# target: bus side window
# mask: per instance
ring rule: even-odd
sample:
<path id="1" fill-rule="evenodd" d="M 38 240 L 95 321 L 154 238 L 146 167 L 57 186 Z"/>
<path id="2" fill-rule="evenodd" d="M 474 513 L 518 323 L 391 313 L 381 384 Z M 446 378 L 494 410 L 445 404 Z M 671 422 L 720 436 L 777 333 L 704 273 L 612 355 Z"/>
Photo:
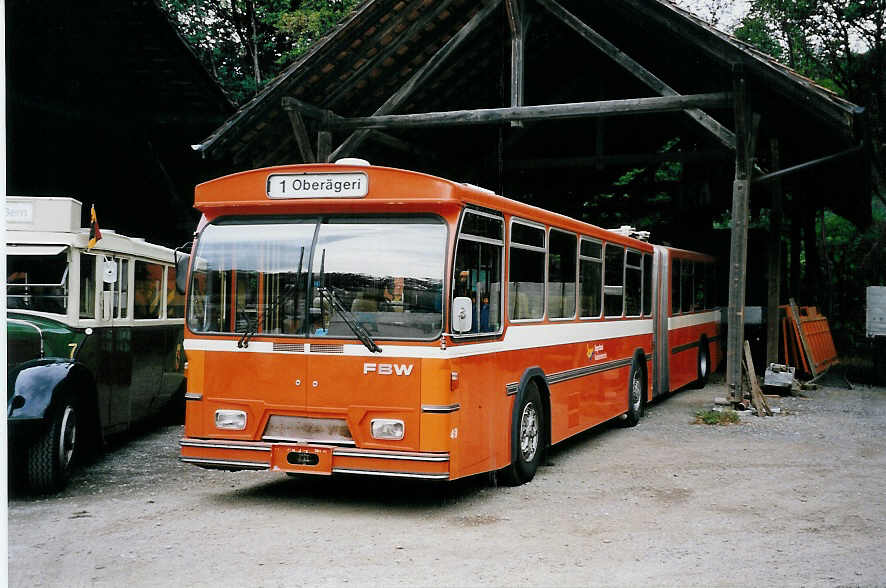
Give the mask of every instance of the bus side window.
<path id="1" fill-rule="evenodd" d="M 548 297 L 548 317 L 553 318 L 571 318 L 575 316 L 576 269 L 576 255 L 577 239 L 575 235 L 552 229 L 549 238 Z"/>
<path id="2" fill-rule="evenodd" d="M 511 239 L 509 252 L 508 315 L 510 320 L 540 319 L 544 316 L 545 260 L 545 228 L 522 223 L 514 220 L 511 225 Z"/>
<path id="3" fill-rule="evenodd" d="M 705 273 L 704 275 L 706 263 L 701 262 L 695 262 L 694 267 L 694 273 L 695 277 L 694 284 L 695 299 L 694 308 L 697 310 L 701 310 L 705 308 L 706 290 Z"/>
<path id="4" fill-rule="evenodd" d="M 606 317 L 621 317 L 624 312 L 624 247 L 607 243 L 604 249 L 604 279 L 604 312 Z"/>
<path id="5" fill-rule="evenodd" d="M 626 250 L 625 267 L 625 316 L 640 316 L 642 312 L 642 255 L 638 252 Z"/>
<path id="6" fill-rule="evenodd" d="M 602 243 L 582 238 L 580 245 L 580 259 L 579 263 L 580 317 L 585 318 L 596 318 L 600 317 L 602 310 Z"/>
<path id="7" fill-rule="evenodd" d="M 672 315 L 679 314 L 681 309 L 680 300 L 681 270 L 681 264 L 679 259 L 673 259 L 672 263 L 671 282 L 671 311 Z"/>
<path id="8" fill-rule="evenodd" d="M 167 295 L 166 303 L 167 307 L 167 318 L 184 318 L 184 296 L 178 293 L 176 286 L 176 270 L 175 266 L 168 266 L 167 269 L 166 291 Z"/>
<path id="9" fill-rule="evenodd" d="M 643 254 L 643 316 L 650 316 L 653 310 L 652 291 L 652 256 L 648 254 Z"/>
<path id="10" fill-rule="evenodd" d="M 161 287 L 163 272 L 163 265 L 145 262 L 136 260 L 135 265 L 134 298 L 134 319 L 153 319 L 160 318 L 162 306 L 162 292 Z"/>
<path id="11" fill-rule="evenodd" d="M 471 333 L 498 333 L 502 323 L 502 310 L 501 306 L 503 231 L 503 220 L 493 215 L 466 210 L 457 247 L 453 278 L 453 297 L 465 296 L 471 298 L 473 311 Z"/>
<path id="12" fill-rule="evenodd" d="M 693 263 L 690 261 L 685 261 L 682 263 L 681 280 L 681 307 L 683 312 L 691 312 L 693 309 L 694 293 L 694 286 Z"/>

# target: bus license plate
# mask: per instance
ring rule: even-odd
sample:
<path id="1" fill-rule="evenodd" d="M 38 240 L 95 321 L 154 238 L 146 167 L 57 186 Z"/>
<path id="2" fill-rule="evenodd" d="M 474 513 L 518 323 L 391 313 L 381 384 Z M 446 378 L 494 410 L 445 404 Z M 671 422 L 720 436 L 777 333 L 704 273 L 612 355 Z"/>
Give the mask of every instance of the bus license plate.
<path id="1" fill-rule="evenodd" d="M 274 445 L 272 452 L 272 470 L 277 471 L 307 473 L 326 475 L 332 475 L 332 465 L 333 447 L 329 446 Z"/>

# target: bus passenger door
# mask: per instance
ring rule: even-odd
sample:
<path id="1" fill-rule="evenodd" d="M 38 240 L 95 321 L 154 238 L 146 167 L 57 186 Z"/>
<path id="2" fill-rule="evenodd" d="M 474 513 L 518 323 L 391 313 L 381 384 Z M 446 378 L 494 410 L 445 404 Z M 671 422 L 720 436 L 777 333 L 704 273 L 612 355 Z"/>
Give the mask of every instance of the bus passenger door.
<path id="1" fill-rule="evenodd" d="M 96 376 L 101 414 L 106 417 L 102 420 L 106 434 L 127 429 L 131 419 L 131 399 L 130 392 L 133 365 L 130 297 L 130 261 L 125 258 L 105 255 L 99 258 L 102 274 L 102 287 L 98 315 L 100 325 L 97 329 L 100 343 L 99 348 L 98 369 Z"/>

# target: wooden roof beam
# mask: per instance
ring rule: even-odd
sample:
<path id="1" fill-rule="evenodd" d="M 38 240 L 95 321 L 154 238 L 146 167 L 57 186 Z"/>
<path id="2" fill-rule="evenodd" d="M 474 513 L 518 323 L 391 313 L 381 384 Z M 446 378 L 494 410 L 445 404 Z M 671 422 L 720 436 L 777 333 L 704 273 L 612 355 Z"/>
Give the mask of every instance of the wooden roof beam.
<path id="1" fill-rule="evenodd" d="M 374 115 L 385 115 L 397 109 L 411 96 L 413 92 L 429 78 L 433 76 L 443 64 L 455 51 L 482 23 L 500 4 L 502 0 L 487 0 L 484 4 L 471 19 L 420 68 L 411 76 L 409 80 L 375 111 Z M 368 132 L 364 129 L 351 134 L 341 145 L 330 154 L 330 160 L 352 153 L 368 137 Z"/>
<path id="2" fill-rule="evenodd" d="M 662 96 L 679 96 L 678 92 L 630 57 L 613 44 L 566 9 L 555 0 L 535 0 L 543 7 L 606 55 L 612 59 L 640 81 Z M 731 150 L 735 150 L 735 134 L 699 108 L 692 108 L 685 110 L 687 114 L 712 135 L 723 145 Z"/>
<path id="3" fill-rule="evenodd" d="M 331 130 L 346 130 L 361 129 L 360 133 L 365 133 L 368 129 L 455 126 L 494 124 L 511 121 L 544 121 L 569 119 L 674 112 L 696 107 L 723 108 L 732 106 L 732 92 L 640 98 L 630 99 L 500 108 L 465 110 L 398 115 L 377 115 L 365 117 L 334 117 L 328 120 L 327 125 Z"/>

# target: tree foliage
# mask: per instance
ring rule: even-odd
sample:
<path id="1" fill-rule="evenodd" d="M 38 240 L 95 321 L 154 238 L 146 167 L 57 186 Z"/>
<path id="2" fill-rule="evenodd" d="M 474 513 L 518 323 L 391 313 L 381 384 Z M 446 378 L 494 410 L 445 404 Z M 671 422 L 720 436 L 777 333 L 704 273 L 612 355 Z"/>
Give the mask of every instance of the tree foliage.
<path id="1" fill-rule="evenodd" d="M 317 40 L 329 32 L 343 19 L 352 13 L 362 0 L 161 0 L 161 4 L 171 19 L 194 49 L 202 62 L 215 76 L 233 101 L 239 104 L 252 97 L 261 87 L 302 54 Z"/>

